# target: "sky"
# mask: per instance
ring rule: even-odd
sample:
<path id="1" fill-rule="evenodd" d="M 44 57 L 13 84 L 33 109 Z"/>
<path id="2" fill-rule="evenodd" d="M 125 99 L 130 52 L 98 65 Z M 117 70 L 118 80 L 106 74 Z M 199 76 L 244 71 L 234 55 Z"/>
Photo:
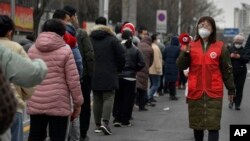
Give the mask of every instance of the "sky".
<path id="1" fill-rule="evenodd" d="M 235 7 L 242 8 L 241 3 L 245 3 L 250 4 L 250 0 L 213 0 L 215 4 L 218 8 L 222 8 L 224 12 L 219 16 L 215 19 L 219 19 L 219 22 L 217 22 L 217 25 L 222 28 L 227 28 L 234 27 L 234 9 Z M 224 21 L 221 21 L 222 20 Z"/>

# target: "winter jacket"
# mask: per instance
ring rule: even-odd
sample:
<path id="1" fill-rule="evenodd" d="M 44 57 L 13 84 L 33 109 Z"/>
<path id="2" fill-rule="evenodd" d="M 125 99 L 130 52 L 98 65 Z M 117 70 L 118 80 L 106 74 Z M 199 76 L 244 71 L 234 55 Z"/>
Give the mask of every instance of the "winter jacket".
<path id="1" fill-rule="evenodd" d="M 136 84 L 137 88 L 139 88 L 146 91 L 148 88 L 149 69 L 150 65 L 151 66 L 153 62 L 153 50 L 151 46 L 152 42 L 151 38 L 149 37 L 145 37 L 145 38 L 141 40 L 141 41 L 138 45 L 139 50 L 143 53 L 145 61 L 145 65 L 143 69 L 138 72 L 137 71 L 137 75 L 136 79 L 137 77 Z"/>
<path id="2" fill-rule="evenodd" d="M 82 56 L 79 50 L 78 45 L 79 44 L 75 44 L 75 46 L 73 47 L 71 46 L 72 51 L 74 56 L 75 62 L 77 66 L 77 68 L 80 78 L 81 79 L 83 75 L 83 70 L 84 72 L 83 67 L 83 63 L 85 62 L 82 62 Z M 74 27 L 73 26 L 73 25 L 68 24 L 66 25 L 66 29 L 67 33 L 65 34 L 69 34 L 74 37 L 75 40 L 76 38 L 76 31 Z M 72 43 L 71 45 L 73 45 Z"/>
<path id="3" fill-rule="evenodd" d="M 48 67 L 48 73 L 46 77 L 42 83 L 36 87 L 35 91 L 31 98 L 28 102 L 27 107 L 28 105 L 28 114 L 32 115 L 43 114 L 53 116 L 68 116 L 71 114 L 70 97 L 72 97 L 74 106 L 79 106 L 83 103 L 83 99 L 81 91 L 79 76 L 73 55 L 71 49 L 67 47 L 62 37 L 57 34 L 53 32 L 42 32 L 38 37 L 34 45 L 30 49 L 28 53 L 31 59 L 38 58 L 43 59 L 46 63 Z"/>
<path id="4" fill-rule="evenodd" d="M 119 77 L 123 77 L 136 78 L 136 73 L 142 69 L 145 65 L 145 61 L 143 55 L 136 46 L 132 44 L 131 46 L 127 46 L 124 44 L 122 44 L 125 49 L 125 65 L 122 71 L 119 75 Z"/>
<path id="5" fill-rule="evenodd" d="M 94 56 L 94 52 L 92 44 L 88 35 L 87 32 L 82 29 L 78 28 L 76 34 L 78 46 L 80 52 L 82 57 L 83 68 L 84 72 L 83 70 L 83 76 L 87 76 L 91 77 L 93 73 Z"/>
<path id="6" fill-rule="evenodd" d="M 153 63 L 149 69 L 149 74 L 152 75 L 162 75 L 162 69 L 163 65 L 162 60 L 162 55 L 160 50 L 156 43 L 152 43 L 152 48 L 154 52 L 154 58 Z"/>
<path id="7" fill-rule="evenodd" d="M 125 62 L 125 51 L 121 44 L 115 36 L 114 32 L 108 27 L 106 26 L 100 25 L 96 25 L 92 30 L 90 36 L 91 41 L 94 49 L 95 55 L 94 69 L 92 79 L 92 86 L 93 90 L 113 90 L 118 88 L 118 84 L 117 73 L 121 71 L 123 69 Z"/>
<path id="8" fill-rule="evenodd" d="M 12 52 L 7 47 L 3 47 L 0 43 L 0 64 L 4 74 L 6 78 L 7 79 L 11 82 L 17 85 L 24 87 L 31 87 L 36 85 L 40 83 L 45 77 L 47 73 L 47 67 L 45 63 L 40 59 L 36 59 L 32 61 L 29 59 L 24 58 L 16 53 Z M 15 69 L 18 68 L 20 69 Z"/>
<path id="9" fill-rule="evenodd" d="M 237 59 L 235 58 L 231 58 L 233 68 L 233 72 L 234 74 L 238 74 L 247 73 L 247 68 L 246 64 L 249 62 L 250 58 L 250 56 L 247 55 L 247 51 L 246 49 L 242 47 L 238 49 L 233 45 L 233 46 L 229 48 L 229 52 L 232 53 L 238 53 L 240 56 L 241 57 Z"/>
<path id="10" fill-rule="evenodd" d="M 171 44 L 166 47 L 164 51 L 163 57 L 164 63 L 164 68 L 165 72 L 164 70 L 165 81 L 169 82 L 173 82 L 177 81 L 178 77 L 178 68 L 176 64 L 176 61 L 179 55 L 180 51 L 178 38 L 177 37 L 173 37 L 171 40 Z"/>
<path id="11" fill-rule="evenodd" d="M 25 106 L 25 100 L 29 99 L 31 96 L 34 90 L 33 88 L 27 88 L 21 87 L 17 85 L 11 84 L 11 87 L 14 93 L 18 104 L 17 111 L 18 112 L 22 113 Z M 11 41 L 7 38 L 0 38 L 0 44 L 1 44 L 8 48 L 12 51 L 19 54 L 23 57 L 29 59 L 29 58 L 25 51 L 21 45 L 15 42 Z"/>

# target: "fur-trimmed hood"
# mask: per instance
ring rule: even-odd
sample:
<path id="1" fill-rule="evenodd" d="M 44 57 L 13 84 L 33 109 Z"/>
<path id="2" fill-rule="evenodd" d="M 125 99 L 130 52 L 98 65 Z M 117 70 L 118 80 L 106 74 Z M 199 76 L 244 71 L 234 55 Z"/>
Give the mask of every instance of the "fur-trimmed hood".
<path id="1" fill-rule="evenodd" d="M 108 36 L 115 36 L 115 34 L 110 27 L 102 25 L 97 25 L 93 27 L 90 33 L 90 37 L 94 38 L 95 39 L 103 39 L 107 37 Z"/>

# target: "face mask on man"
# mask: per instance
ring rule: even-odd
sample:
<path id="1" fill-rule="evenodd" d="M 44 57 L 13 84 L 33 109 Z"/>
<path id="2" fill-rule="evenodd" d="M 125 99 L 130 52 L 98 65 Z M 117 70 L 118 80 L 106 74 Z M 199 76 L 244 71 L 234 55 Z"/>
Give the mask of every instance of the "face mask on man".
<path id="1" fill-rule="evenodd" d="M 242 45 L 240 44 L 235 44 L 235 47 L 238 49 L 242 47 Z"/>
<path id="2" fill-rule="evenodd" d="M 209 37 L 209 36 L 211 33 L 208 29 L 204 28 L 200 28 L 198 31 L 198 32 L 201 37 L 201 38 L 205 38 Z"/>

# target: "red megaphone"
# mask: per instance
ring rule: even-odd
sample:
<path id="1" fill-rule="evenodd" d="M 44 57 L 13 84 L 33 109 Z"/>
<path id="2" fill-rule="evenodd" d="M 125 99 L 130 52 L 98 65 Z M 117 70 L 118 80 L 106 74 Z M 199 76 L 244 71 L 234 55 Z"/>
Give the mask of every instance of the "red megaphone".
<path id="1" fill-rule="evenodd" d="M 190 36 L 186 33 L 182 33 L 179 37 L 179 41 L 182 45 L 186 45 L 189 44 L 189 43 L 191 40 Z"/>

